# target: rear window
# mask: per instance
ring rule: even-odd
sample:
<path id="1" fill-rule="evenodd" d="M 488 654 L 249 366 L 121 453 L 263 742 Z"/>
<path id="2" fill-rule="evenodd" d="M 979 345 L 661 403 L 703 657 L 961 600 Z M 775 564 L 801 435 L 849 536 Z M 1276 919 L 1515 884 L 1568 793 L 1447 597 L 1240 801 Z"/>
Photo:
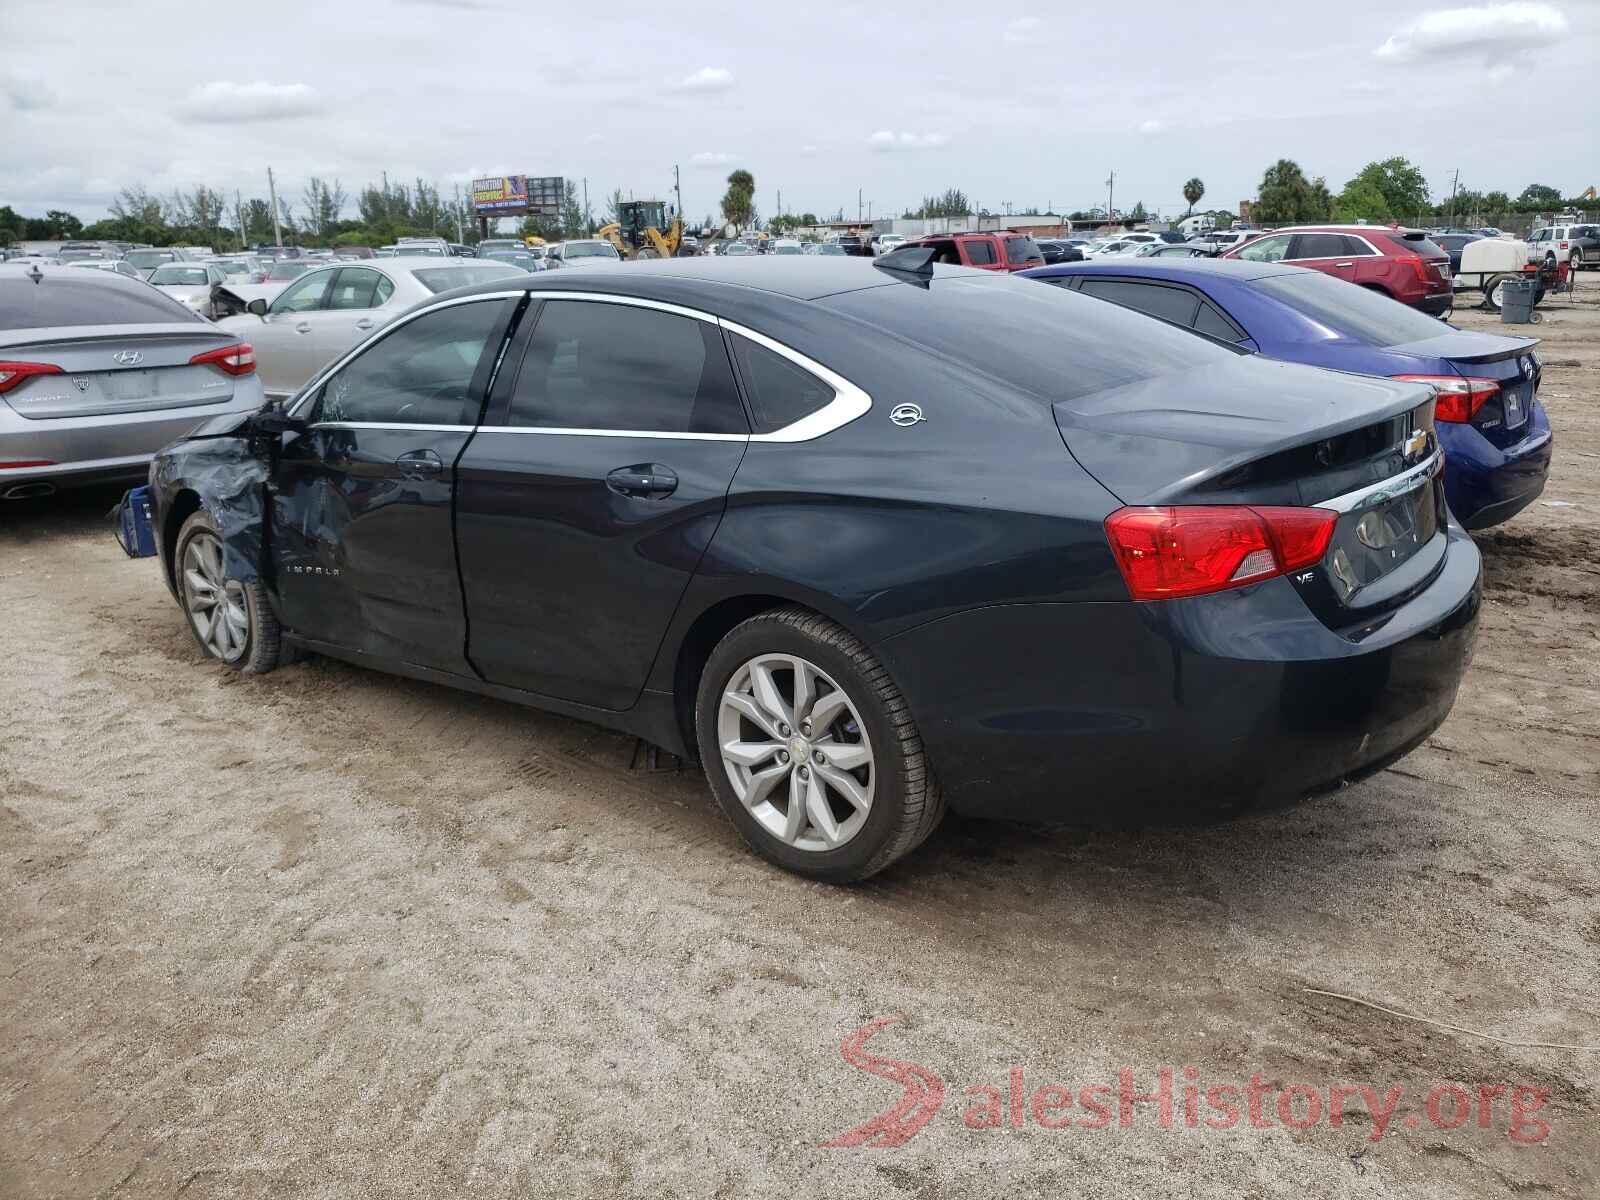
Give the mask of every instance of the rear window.
<path id="1" fill-rule="evenodd" d="M 171 323 L 204 323 L 204 319 L 159 291 L 111 272 L 78 270 L 47 273 L 37 285 L 25 272 L 9 267 L 0 278 L 0 309 L 6 329 L 27 329 L 75 326 Z"/>
<path id="2" fill-rule="evenodd" d="M 412 274 L 432 294 L 498 279 L 523 278 L 527 273 L 517 267 L 506 264 L 481 261 L 469 266 L 429 268 L 416 269 Z"/>
<path id="3" fill-rule="evenodd" d="M 1405 250 L 1415 253 L 1425 258 L 1434 258 L 1447 257 L 1446 252 L 1442 249 L 1425 234 L 1419 233 L 1405 233 L 1394 239 L 1399 242 Z"/>
<path id="4" fill-rule="evenodd" d="M 1238 353 L 1152 318 L 1057 287 L 1040 287 L 1036 281 L 1001 274 L 987 278 L 938 276 L 927 288 L 899 285 L 850 292 L 818 302 L 961 362 L 983 373 L 1051 401 L 1069 400 L 1145 379 L 1233 360 Z"/>
<path id="5" fill-rule="evenodd" d="M 1042 258 L 1042 252 L 1039 246 L 1033 239 L 1027 237 L 1011 238 L 1006 240 L 1007 262 L 1011 265 L 1020 265 L 1032 259 Z"/>
<path id="6" fill-rule="evenodd" d="M 1279 300 L 1334 332 L 1380 346 L 1402 345 L 1439 336 L 1448 330 L 1448 326 L 1386 296 L 1318 272 L 1305 271 L 1267 277 L 1254 281 L 1251 286 Z"/>

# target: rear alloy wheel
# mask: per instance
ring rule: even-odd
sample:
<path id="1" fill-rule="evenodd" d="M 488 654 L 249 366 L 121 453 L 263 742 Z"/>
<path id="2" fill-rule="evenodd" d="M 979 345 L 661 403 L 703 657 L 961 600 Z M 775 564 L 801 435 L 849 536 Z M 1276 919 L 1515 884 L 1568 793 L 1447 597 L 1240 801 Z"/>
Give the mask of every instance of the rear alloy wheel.
<path id="1" fill-rule="evenodd" d="M 1498 312 L 1502 309 L 1506 280 L 1504 276 L 1494 276 L 1484 291 L 1485 305 L 1490 311 Z"/>
<path id="2" fill-rule="evenodd" d="M 907 706 L 883 666 L 859 640 L 817 614 L 786 608 L 752 618 L 731 631 L 715 649 L 702 676 L 696 707 L 697 736 L 703 764 L 717 799 L 747 842 L 763 856 L 795 872 L 833 882 L 857 881 L 876 873 L 923 842 L 943 814 L 943 801 Z"/>
<path id="3" fill-rule="evenodd" d="M 280 657 L 280 629 L 257 581 L 244 582 L 227 576 L 222 540 L 210 517 L 202 511 L 190 516 L 180 531 L 174 560 L 180 599 L 190 627 L 204 653 L 240 671 L 263 674 L 278 664 Z"/>

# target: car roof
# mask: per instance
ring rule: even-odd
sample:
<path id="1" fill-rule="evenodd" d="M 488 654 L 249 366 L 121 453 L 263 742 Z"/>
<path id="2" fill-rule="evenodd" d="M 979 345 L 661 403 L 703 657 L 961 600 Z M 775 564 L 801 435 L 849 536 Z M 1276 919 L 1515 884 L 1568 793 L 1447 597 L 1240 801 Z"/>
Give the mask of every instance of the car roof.
<path id="1" fill-rule="evenodd" d="M 1307 269 L 1279 263 L 1264 263 L 1212 258 L 1144 258 L 1128 257 L 1114 260 L 1099 260 L 1042 267 L 1023 272 L 1024 276 L 1046 278 L 1070 275 L 1122 275 L 1137 274 L 1198 284 L 1219 279 L 1246 282 L 1273 276 L 1305 273 Z"/>
<path id="2" fill-rule="evenodd" d="M 713 311 L 737 304 L 739 295 L 757 291 L 804 301 L 881 286 L 904 285 L 905 279 L 865 258 L 800 256 L 702 257 L 636 261 L 603 270 L 545 272 L 522 279 L 495 280 L 466 289 L 462 292 L 501 292 L 508 289 L 596 291 L 705 306 Z M 991 272 L 936 264 L 931 281 L 950 276 L 990 278 Z"/>

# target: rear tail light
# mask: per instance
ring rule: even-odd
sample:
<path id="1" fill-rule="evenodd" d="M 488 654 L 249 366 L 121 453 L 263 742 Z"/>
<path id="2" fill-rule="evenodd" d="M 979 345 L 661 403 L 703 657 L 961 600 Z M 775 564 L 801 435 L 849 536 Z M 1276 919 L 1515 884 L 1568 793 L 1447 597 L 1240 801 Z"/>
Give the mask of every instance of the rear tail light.
<path id="1" fill-rule="evenodd" d="M 1261 581 L 1313 565 L 1324 556 L 1339 516 L 1336 511 L 1314 508 L 1235 506 L 1122 507 L 1104 520 L 1113 555 L 1134 600 L 1154 600 L 1206 594 Z"/>
<path id="2" fill-rule="evenodd" d="M 57 375 L 62 373 L 62 369 L 58 366 L 51 364 L 31 362 L 0 361 L 0 394 L 4 394 L 19 386 L 30 377 L 45 375 Z"/>
<path id="3" fill-rule="evenodd" d="M 212 365 L 229 375 L 238 376 L 253 373 L 257 367 L 252 345 L 245 343 L 241 343 L 198 354 L 190 359 L 191 365 Z"/>
<path id="4" fill-rule="evenodd" d="M 1436 396 L 1435 420 L 1456 423 L 1469 423 L 1485 403 L 1499 393 L 1500 386 L 1497 381 L 1480 378 L 1464 378 L 1456 376 L 1400 375 L 1392 377 L 1398 380 L 1429 384 L 1434 388 Z"/>

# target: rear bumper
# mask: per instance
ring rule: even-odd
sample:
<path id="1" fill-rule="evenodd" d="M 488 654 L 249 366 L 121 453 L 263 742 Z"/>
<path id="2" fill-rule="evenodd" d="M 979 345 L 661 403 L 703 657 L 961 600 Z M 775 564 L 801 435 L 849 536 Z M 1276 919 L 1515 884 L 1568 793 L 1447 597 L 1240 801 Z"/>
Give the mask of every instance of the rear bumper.
<path id="1" fill-rule="evenodd" d="M 1447 502 L 1456 519 L 1469 530 L 1481 530 L 1506 521 L 1533 502 L 1545 488 L 1553 455 L 1553 437 L 1543 405 L 1536 402 L 1529 415 L 1526 436 L 1505 450 L 1494 446 L 1478 429 L 1466 424 L 1438 423 L 1437 432 L 1446 456 L 1445 489 Z"/>
<path id="2" fill-rule="evenodd" d="M 1443 293 L 1425 296 L 1412 302 L 1411 306 L 1431 316 L 1442 316 L 1452 309 L 1455 299 L 1453 290 L 1447 288 Z"/>
<path id="3" fill-rule="evenodd" d="M 1016 605 L 970 611 L 914 629 L 882 644 L 883 655 L 910 704 L 952 807 L 967 815 L 1019 820 L 1110 825 L 1210 818 L 1256 805 L 1287 801 L 1378 769 L 1423 741 L 1448 715 L 1473 646 L 1480 602 L 1480 555 L 1464 531 L 1451 527 L 1449 555 L 1438 579 L 1359 643 L 1318 623 L 1286 578 L 1209 597 L 1162 603 Z"/>

